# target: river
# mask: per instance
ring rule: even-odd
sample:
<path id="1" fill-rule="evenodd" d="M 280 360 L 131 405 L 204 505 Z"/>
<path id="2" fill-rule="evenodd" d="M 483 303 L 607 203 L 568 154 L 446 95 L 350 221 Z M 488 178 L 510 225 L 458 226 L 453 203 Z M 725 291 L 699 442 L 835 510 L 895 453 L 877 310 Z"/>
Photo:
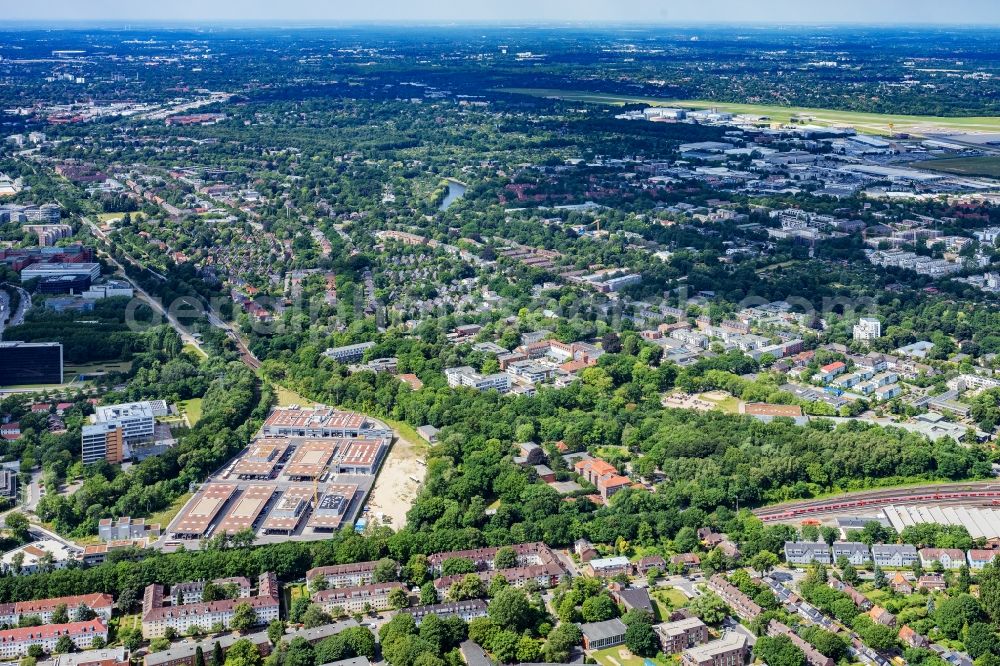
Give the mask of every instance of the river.
<path id="1" fill-rule="evenodd" d="M 459 181 L 448 178 L 448 192 L 446 196 L 439 207 L 439 210 L 446 210 L 457 200 L 464 196 L 467 187 Z"/>

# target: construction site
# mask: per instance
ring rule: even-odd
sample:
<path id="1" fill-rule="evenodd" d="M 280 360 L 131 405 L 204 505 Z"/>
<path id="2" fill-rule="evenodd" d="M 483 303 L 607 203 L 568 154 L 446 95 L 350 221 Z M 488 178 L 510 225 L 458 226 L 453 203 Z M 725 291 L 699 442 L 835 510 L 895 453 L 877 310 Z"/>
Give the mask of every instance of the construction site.
<path id="1" fill-rule="evenodd" d="M 294 406 L 273 409 L 250 445 L 202 484 L 170 524 L 157 545 L 169 551 L 183 544 L 188 548 L 195 547 L 203 540 L 225 535 L 232 536 L 252 531 L 257 544 L 293 539 L 321 539 L 347 526 L 363 529 L 365 503 L 392 442 L 393 432 L 383 423 L 364 415 L 321 406 L 306 408 Z"/>

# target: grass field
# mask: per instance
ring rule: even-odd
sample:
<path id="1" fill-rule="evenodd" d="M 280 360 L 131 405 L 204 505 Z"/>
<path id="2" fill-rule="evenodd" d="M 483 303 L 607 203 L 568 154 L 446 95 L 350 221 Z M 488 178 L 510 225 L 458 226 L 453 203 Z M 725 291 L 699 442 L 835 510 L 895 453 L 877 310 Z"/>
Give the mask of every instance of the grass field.
<path id="1" fill-rule="evenodd" d="M 277 407 L 285 407 L 294 404 L 304 407 L 308 407 L 316 404 L 311 401 L 306 399 L 295 392 L 280 386 L 275 385 L 275 389 L 277 398 Z"/>
<path id="2" fill-rule="evenodd" d="M 188 423 L 191 427 L 195 426 L 202 416 L 202 398 L 196 398 L 178 402 L 178 408 L 182 415 L 186 414 L 188 419 Z"/>
<path id="3" fill-rule="evenodd" d="M 623 645 L 619 645 L 594 652 L 592 655 L 595 660 L 603 666 L 643 666 L 648 663 L 658 666 L 664 666 L 678 662 L 676 660 L 662 660 L 654 658 L 647 659 L 634 655 Z"/>
<path id="4" fill-rule="evenodd" d="M 773 105 L 742 104 L 715 102 L 703 100 L 678 100 L 648 97 L 636 97 L 569 90 L 529 88 L 502 88 L 503 92 L 578 102 L 621 106 L 627 104 L 646 104 L 652 106 L 667 106 L 692 109 L 714 108 L 724 112 L 766 117 L 773 122 L 788 123 L 792 118 L 818 125 L 842 125 L 851 126 L 866 133 L 879 134 L 889 134 L 889 123 L 894 124 L 894 130 L 919 133 L 941 131 L 1000 131 L 1000 117 L 953 117 L 894 115 L 801 107 L 788 107 Z"/>
<path id="5" fill-rule="evenodd" d="M 208 358 L 207 353 L 199 348 L 192 344 L 185 344 L 182 349 L 185 352 L 190 352 L 203 358 Z"/>
<path id="6" fill-rule="evenodd" d="M 980 157 L 934 160 L 915 162 L 911 166 L 917 168 L 964 176 L 975 176 L 1000 178 L 1000 157 L 991 156 L 989 157 Z"/>
<path id="7" fill-rule="evenodd" d="M 96 216 L 100 222 L 105 222 L 109 220 L 122 218 L 127 213 L 117 212 L 112 212 L 110 213 L 101 213 Z M 145 218 L 145 213 L 139 212 L 130 213 L 133 219 L 141 219 Z"/>
<path id="8" fill-rule="evenodd" d="M 152 514 L 146 519 L 146 524 L 160 524 L 162 530 L 165 530 L 169 524 L 176 516 L 191 497 L 192 493 L 189 492 L 184 494 L 174 501 L 172 505 L 166 509 Z"/>

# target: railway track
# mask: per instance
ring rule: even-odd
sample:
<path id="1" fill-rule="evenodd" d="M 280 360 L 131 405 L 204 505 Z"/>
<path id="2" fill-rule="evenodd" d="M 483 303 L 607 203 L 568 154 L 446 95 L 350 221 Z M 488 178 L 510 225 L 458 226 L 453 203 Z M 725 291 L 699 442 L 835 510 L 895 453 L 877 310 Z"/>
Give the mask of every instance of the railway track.
<path id="1" fill-rule="evenodd" d="M 788 503 L 756 509 L 752 512 L 765 523 L 787 521 L 833 513 L 884 507 L 893 504 L 932 504 L 966 502 L 1000 504 L 1000 482 L 981 482 L 975 483 L 941 484 L 903 488 L 854 492 L 831 498 Z"/>

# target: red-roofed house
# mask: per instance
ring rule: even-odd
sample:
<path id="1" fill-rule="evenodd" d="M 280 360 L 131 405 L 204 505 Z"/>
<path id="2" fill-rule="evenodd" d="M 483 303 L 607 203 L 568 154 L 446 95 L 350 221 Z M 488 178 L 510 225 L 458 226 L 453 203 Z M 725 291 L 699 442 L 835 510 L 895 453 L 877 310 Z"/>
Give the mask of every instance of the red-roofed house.
<path id="1" fill-rule="evenodd" d="M 89 621 L 60 624 L 50 624 L 34 627 L 17 628 L 0 631 L 0 659 L 11 659 L 26 655 L 29 647 L 33 645 L 40 645 L 45 652 L 52 653 L 61 637 L 68 636 L 78 650 L 90 649 L 95 638 L 101 637 L 106 643 L 108 636 L 107 626 L 99 619 Z"/>
<path id="2" fill-rule="evenodd" d="M 829 382 L 837 376 L 843 373 L 846 369 L 846 365 L 842 362 L 838 361 L 821 367 L 818 373 L 813 378 L 814 380 L 824 382 Z"/>
<path id="3" fill-rule="evenodd" d="M 10 441 L 17 440 L 21 435 L 19 422 L 12 422 L 0 425 L 0 438 Z"/>

